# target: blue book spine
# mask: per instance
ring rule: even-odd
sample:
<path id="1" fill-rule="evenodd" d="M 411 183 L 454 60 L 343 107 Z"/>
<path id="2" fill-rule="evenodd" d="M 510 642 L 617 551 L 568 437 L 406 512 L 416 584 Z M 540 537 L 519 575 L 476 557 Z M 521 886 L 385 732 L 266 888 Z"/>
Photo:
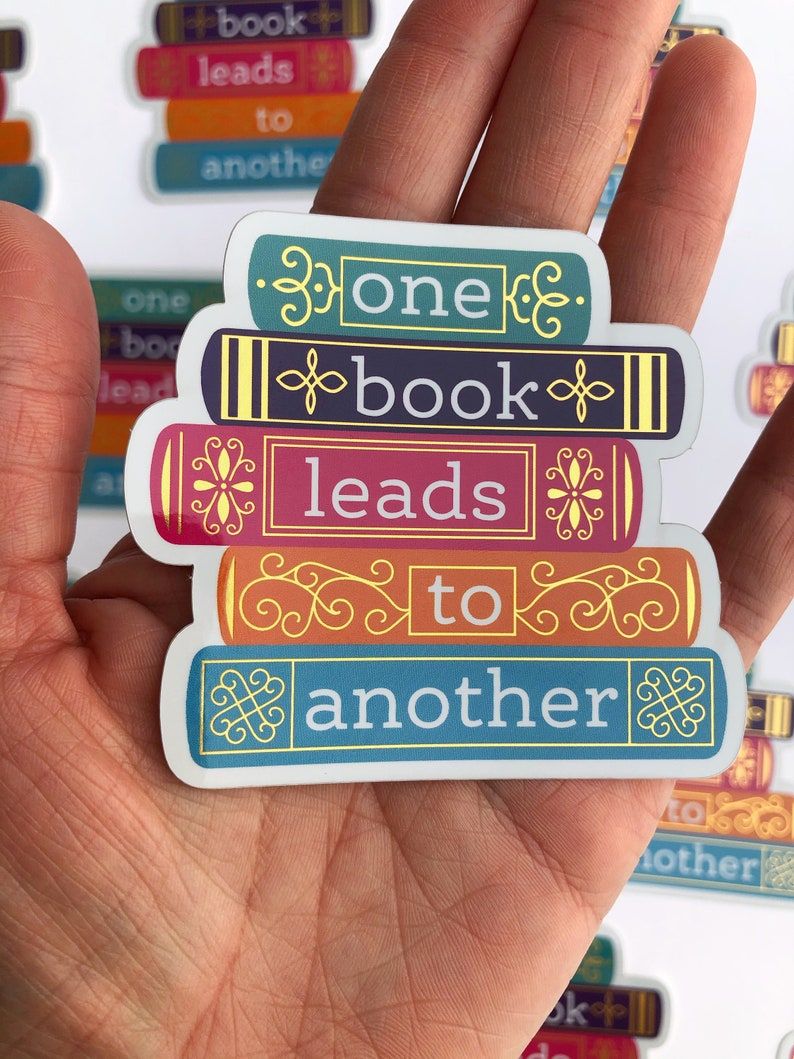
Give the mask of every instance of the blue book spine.
<path id="1" fill-rule="evenodd" d="M 42 173 L 39 167 L 35 165 L 8 165 L 0 167 L 0 200 L 17 204 L 32 211 L 36 211 L 40 208 L 43 196 L 43 180 Z"/>
<path id="2" fill-rule="evenodd" d="M 339 138 L 314 138 L 278 141 L 271 143 L 255 141 L 167 143 L 158 146 L 155 161 L 155 183 L 158 190 L 168 193 L 191 192 L 219 192 L 308 188 L 319 186 L 340 142 Z"/>
<path id="3" fill-rule="evenodd" d="M 102 457 L 92 456 L 87 459 L 80 499 L 80 506 L 103 507 L 124 507 L 124 465 L 125 461 L 123 457 Z"/>

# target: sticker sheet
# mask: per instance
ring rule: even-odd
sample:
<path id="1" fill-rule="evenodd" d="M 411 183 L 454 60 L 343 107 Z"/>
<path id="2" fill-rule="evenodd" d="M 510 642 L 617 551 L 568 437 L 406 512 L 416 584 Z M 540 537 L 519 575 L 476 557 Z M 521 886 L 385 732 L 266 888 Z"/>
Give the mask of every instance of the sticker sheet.
<path id="1" fill-rule="evenodd" d="M 185 782 L 207 787 L 426 778 L 707 775 L 728 768 L 741 742 L 747 694 L 738 650 L 719 625 L 720 601 L 716 564 L 704 537 L 688 527 L 660 525 L 661 461 L 687 451 L 696 436 L 702 402 L 702 374 L 697 350 L 688 334 L 672 327 L 612 324 L 606 262 L 595 244 L 579 234 L 256 214 L 237 225 L 226 257 L 224 303 L 203 309 L 186 327 L 176 364 L 177 397 L 149 408 L 135 427 L 129 450 L 126 499 L 132 530 L 145 552 L 167 563 L 194 565 L 194 623 L 176 639 L 167 657 L 162 694 L 162 732 L 169 764 Z"/>
<path id="2" fill-rule="evenodd" d="M 766 320 L 761 332 L 758 352 L 748 359 L 742 366 L 739 374 L 737 400 L 743 416 L 755 425 L 760 425 L 772 416 L 783 401 L 794 382 L 794 273 L 785 284 L 780 310 Z"/>

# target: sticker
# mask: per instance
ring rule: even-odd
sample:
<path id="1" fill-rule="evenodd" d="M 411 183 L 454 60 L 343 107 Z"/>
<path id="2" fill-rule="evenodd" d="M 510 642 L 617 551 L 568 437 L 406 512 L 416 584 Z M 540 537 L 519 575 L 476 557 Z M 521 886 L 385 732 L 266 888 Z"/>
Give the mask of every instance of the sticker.
<path id="1" fill-rule="evenodd" d="M 223 331 L 212 337 L 201 372 L 206 407 L 215 423 L 261 426 L 337 427 L 442 431 L 465 430 L 472 434 L 574 434 L 671 439 L 680 432 L 685 401 L 684 367 L 679 354 L 671 349 L 621 349 L 482 346 L 359 339 L 344 342 L 318 338 L 294 338 L 256 332 Z"/>
<path id="2" fill-rule="evenodd" d="M 578 1034 L 606 1033 L 618 1037 L 625 1036 L 642 1039 L 657 1039 L 660 1034 L 664 1008 L 662 994 L 657 990 L 618 986 L 605 987 L 572 985 L 566 991 L 544 1024 L 546 1028 L 575 1028 Z"/>
<path id="3" fill-rule="evenodd" d="M 604 216 L 608 213 L 615 201 L 625 171 L 624 167 L 614 167 L 609 177 L 596 210 L 596 216 Z"/>
<path id="4" fill-rule="evenodd" d="M 716 26 L 697 25 L 674 23 L 668 30 L 656 56 L 655 63 L 661 63 L 666 57 L 678 44 L 697 36 L 724 36 L 724 30 Z"/>
<path id="5" fill-rule="evenodd" d="M 231 548 L 223 555 L 218 582 L 218 616 L 223 642 L 232 645 L 323 643 L 332 644 L 499 643 L 527 646 L 559 641 L 578 646 L 689 645 L 693 643 L 700 623 L 698 572 L 690 553 L 682 550 L 634 550 L 615 555 L 588 553 L 573 556 L 524 554 L 519 557 L 479 551 L 463 564 L 448 552 L 418 551 L 395 553 L 389 545 L 381 550 L 285 549 L 264 552 L 251 548 Z"/>
<path id="6" fill-rule="evenodd" d="M 162 726 L 166 758 L 177 776 L 197 786 L 218 787 L 433 778 L 700 776 L 729 768 L 740 744 L 747 703 L 745 674 L 736 646 L 721 629 L 717 565 L 703 536 L 684 527 L 661 526 L 661 459 L 679 455 L 694 442 L 702 403 L 702 373 L 694 342 L 678 328 L 611 323 L 607 266 L 595 243 L 574 233 L 472 228 L 309 216 L 257 214 L 239 223 L 227 252 L 223 304 L 203 308 L 184 330 L 176 363 L 177 397 L 144 411 L 133 432 L 125 485 L 128 514 L 137 542 L 152 558 L 193 567 L 194 620 L 169 650 L 162 686 Z M 98 417 L 95 455 L 120 455 L 130 418 L 117 413 Z M 119 369 L 121 398 L 127 400 L 133 376 Z"/>
<path id="7" fill-rule="evenodd" d="M 639 1059 L 638 1046 L 633 1039 L 600 1035 L 596 1036 L 573 1032 L 546 1031 L 539 1034 L 533 1039 L 523 1053 L 521 1059 Z"/>
<path id="8" fill-rule="evenodd" d="M 413 434 L 378 435 L 215 428 L 173 425 L 159 435 L 151 461 L 151 508 L 159 537 L 172 545 L 212 547 L 231 545 L 309 544 L 332 541 L 353 547 L 382 540 L 392 548 L 439 544 L 467 548 L 474 542 L 492 542 L 495 547 L 567 551 L 624 550 L 636 541 L 642 504 L 642 478 L 636 451 L 625 442 L 594 438 L 585 444 L 569 439 L 544 439 L 532 442 L 514 438 L 483 440 L 447 436 L 432 442 Z M 99 416 L 94 440 L 109 445 L 132 424 Z"/>
<path id="9" fill-rule="evenodd" d="M 794 796 L 775 794 L 700 791 L 676 788 L 661 819 L 660 829 L 686 833 L 705 834 L 728 838 L 747 838 L 789 844 L 794 843 Z"/>
<path id="10" fill-rule="evenodd" d="M 338 138 L 316 138 L 296 140 L 283 140 L 265 148 L 260 140 L 217 142 L 162 144 L 157 147 L 155 159 L 155 184 L 159 191 L 171 193 L 203 191 L 317 187 L 322 182 L 340 142 Z"/>
<path id="11" fill-rule="evenodd" d="M 780 1044 L 777 1055 L 777 1059 L 794 1059 L 794 1032 L 786 1036 L 786 1038 Z"/>
<path id="12" fill-rule="evenodd" d="M 160 3 L 155 13 L 155 31 L 162 44 L 181 44 L 213 40 L 226 41 L 267 40 L 275 38 L 303 39 L 315 37 L 365 37 L 371 32 L 371 0 L 257 0 L 233 0 L 221 6 L 190 3 Z"/>
<path id="13" fill-rule="evenodd" d="M 603 936 L 597 936 L 591 943 L 586 954 L 572 980 L 574 984 L 608 985 L 612 982 L 615 971 L 616 956 L 614 945 L 610 938 Z"/>
<path id="14" fill-rule="evenodd" d="M 746 730 L 748 734 L 756 734 L 775 739 L 790 739 L 794 733 L 794 699 L 792 695 L 751 691 L 749 694 L 746 721 Z"/>
<path id="15" fill-rule="evenodd" d="M 634 881 L 692 888 L 788 899 L 794 898 L 794 848 L 762 841 L 744 840 L 734 841 L 703 836 L 693 837 L 658 832 L 641 858 L 632 878 Z"/>
<path id="16" fill-rule="evenodd" d="M 130 324 L 121 322 L 102 320 L 100 324 L 100 350 L 103 361 L 124 363 L 144 366 L 156 364 L 163 365 L 175 362 L 179 346 L 184 330 L 184 326 L 153 323 Z"/>
<path id="17" fill-rule="evenodd" d="M 552 251 L 549 245 L 538 251 L 483 248 L 463 251 L 457 246 L 433 247 L 404 244 L 375 244 L 372 240 L 328 239 L 270 233 L 256 238 L 250 253 L 248 288 L 251 312 L 259 331 L 347 336 L 358 342 L 371 338 L 429 338 L 449 341 L 455 337 L 479 341 L 582 345 L 591 327 L 606 321 L 602 306 L 600 319 L 595 321 L 590 274 L 592 252 Z"/>
<path id="18" fill-rule="evenodd" d="M 96 415 L 89 451 L 89 455 L 117 457 L 125 455 L 131 432 L 136 420 L 136 414 L 119 414 L 115 413 Z"/>
<path id="19" fill-rule="evenodd" d="M 145 363 L 128 364 L 121 362 L 108 361 L 101 364 L 99 383 L 97 395 L 97 413 L 103 413 L 137 414 L 156 401 L 176 396 L 175 371 L 172 363 L 163 363 L 159 365 L 149 365 Z"/>
<path id="20" fill-rule="evenodd" d="M 235 97 L 246 99 L 248 106 L 263 106 L 261 97 L 313 93 L 340 93 L 350 89 L 353 76 L 353 59 L 351 47 L 345 40 L 302 44 L 280 44 L 264 47 L 250 44 L 140 49 L 137 62 L 137 82 L 141 96 L 146 99 L 225 99 Z"/>
<path id="21" fill-rule="evenodd" d="M 23 31 L 17 28 L 0 29 L 0 70 L 10 72 L 17 71 L 21 69 L 25 61 L 25 41 Z"/>
<path id="22" fill-rule="evenodd" d="M 0 165 L 25 165 L 30 161 L 32 150 L 31 130 L 27 121 L 6 121 L 0 122 Z"/>
<path id="23" fill-rule="evenodd" d="M 40 208 L 43 197 L 43 182 L 41 170 L 35 165 L 0 165 L 0 199 L 18 205 L 35 212 Z"/>
<path id="24" fill-rule="evenodd" d="M 744 417 L 755 425 L 762 419 L 768 419 L 782 403 L 794 382 L 794 273 L 785 283 L 781 309 L 764 322 L 759 341 L 759 351 L 742 364 L 739 371 L 737 397 L 739 408 Z"/>
<path id="25" fill-rule="evenodd" d="M 113 339 L 112 329 L 119 328 L 120 323 L 171 324 L 178 328 L 180 338 L 186 324 L 201 309 L 223 299 L 222 283 L 202 280 L 173 281 L 155 278 L 143 279 L 92 278 L 91 284 L 100 319 L 112 330 L 104 341 L 102 355 L 127 359 L 161 359 L 148 353 L 146 341 L 139 347 L 129 334 L 126 348 L 120 334 Z M 158 332 L 167 338 L 171 338 L 178 332 L 162 330 Z"/>
<path id="26" fill-rule="evenodd" d="M 699 785 L 734 791 L 748 791 L 766 793 L 769 789 L 774 771 L 774 752 L 771 744 L 767 739 L 748 735 L 743 739 L 740 751 L 734 763 L 721 776 L 698 780 Z"/>
<path id="27" fill-rule="evenodd" d="M 79 502 L 81 506 L 104 507 L 124 507 L 124 457 L 103 457 L 89 456 L 86 463 Z"/>
<path id="28" fill-rule="evenodd" d="M 187 723 L 192 760 L 204 770 L 257 767 L 275 772 L 274 780 L 289 781 L 292 766 L 338 767 L 346 775 L 353 769 L 371 781 L 400 778 L 405 762 L 429 762 L 446 774 L 443 764 L 463 761 L 482 763 L 481 776 L 501 762 L 544 761 L 552 750 L 564 761 L 554 774 L 572 775 L 576 762 L 610 759 L 619 747 L 623 760 L 699 762 L 710 757 L 725 735 L 724 673 L 714 652 L 680 648 L 676 651 L 580 649 L 489 647 L 485 657 L 470 647 L 392 647 L 380 644 L 373 648 L 296 645 L 285 648 L 207 647 L 196 654 L 189 671 Z"/>
<path id="29" fill-rule="evenodd" d="M 345 92 L 344 93 L 291 96 L 276 96 L 268 99 L 180 100 L 169 101 L 166 111 L 166 129 L 171 142 L 218 140 L 280 139 L 287 137 L 340 136 L 344 133 L 361 93 Z"/>

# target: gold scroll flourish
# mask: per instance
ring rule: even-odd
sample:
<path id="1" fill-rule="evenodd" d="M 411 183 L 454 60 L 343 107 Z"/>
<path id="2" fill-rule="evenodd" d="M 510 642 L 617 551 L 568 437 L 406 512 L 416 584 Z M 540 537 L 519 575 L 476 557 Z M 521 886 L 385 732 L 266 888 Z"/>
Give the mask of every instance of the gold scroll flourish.
<path id="1" fill-rule="evenodd" d="M 598 485 L 605 477 L 603 469 L 596 466 L 592 452 L 585 447 L 581 447 L 575 452 L 569 447 L 564 447 L 559 450 L 556 464 L 546 471 L 546 478 L 552 485 L 547 491 L 547 498 L 552 502 L 546 509 L 546 516 L 555 523 L 558 537 L 562 540 L 571 541 L 575 535 L 579 541 L 589 541 L 592 537 L 595 523 L 603 519 L 605 512 L 600 503 L 603 499 L 603 491 Z"/>
<path id="2" fill-rule="evenodd" d="M 792 815 L 786 799 L 779 795 L 751 796 L 737 800 L 728 792 L 717 795 L 715 802 L 715 808 L 710 817 L 711 826 L 718 834 L 735 835 L 743 837 L 756 837 L 762 840 L 790 839 L 792 835 Z"/>
<path id="3" fill-rule="evenodd" d="M 295 302 L 288 302 L 281 309 L 281 317 L 284 323 L 295 328 L 305 325 L 312 315 L 323 315 L 329 312 L 337 295 L 341 295 L 342 287 L 335 279 L 332 268 L 326 263 L 314 261 L 310 254 L 301 246 L 293 245 L 286 248 L 281 255 L 282 262 L 286 268 L 294 270 L 303 265 L 303 275 L 299 278 L 286 276 L 273 281 L 273 287 L 282 294 L 293 295 L 302 300 L 302 304 Z"/>
<path id="4" fill-rule="evenodd" d="M 270 552 L 261 559 L 259 566 L 261 576 L 249 582 L 241 592 L 237 606 L 242 621 L 256 633 L 267 633 L 278 629 L 281 634 L 291 639 L 300 639 L 316 625 L 329 632 L 339 632 L 349 628 L 360 614 L 367 632 L 374 637 L 385 636 L 408 620 L 409 608 L 398 604 L 387 591 L 387 587 L 393 584 L 395 573 L 393 564 L 385 559 L 374 560 L 369 567 L 369 578 L 319 562 L 309 561 L 299 563 L 286 570 L 285 558 L 277 552 Z"/>
<path id="5" fill-rule="evenodd" d="M 245 476 L 254 474 L 256 466 L 253 460 L 245 457 L 243 442 L 236 438 L 232 438 L 225 442 L 215 435 L 206 440 L 203 456 L 193 458 L 192 467 L 200 476 L 193 482 L 193 489 L 203 497 L 191 501 L 191 512 L 201 517 L 204 530 L 209 536 L 217 536 L 223 533 L 234 538 L 241 533 L 245 519 L 253 513 L 256 506 L 254 501 L 244 499 L 254 492 L 254 483 Z"/>
<path id="6" fill-rule="evenodd" d="M 528 604 L 516 611 L 516 618 L 540 638 L 553 636 L 560 630 L 561 614 L 566 611 L 572 626 L 582 633 L 594 633 L 608 626 L 626 640 L 634 640 L 644 633 L 659 635 L 670 630 L 680 618 L 681 604 L 679 595 L 673 586 L 662 577 L 661 563 L 654 556 L 640 556 L 632 570 L 618 561 L 565 577 L 558 577 L 555 563 L 545 560 L 535 563 L 530 572 L 531 583 L 539 589 Z"/>
<path id="7" fill-rule="evenodd" d="M 657 666 L 650 666 L 636 689 L 636 698 L 643 704 L 637 712 L 636 721 L 639 727 L 648 732 L 656 739 L 665 739 L 675 732 L 680 738 L 691 739 L 695 737 L 709 712 L 700 700 L 706 690 L 706 681 L 700 676 L 693 673 L 684 665 L 679 665 L 669 672 Z"/>
<path id="8" fill-rule="evenodd" d="M 570 304 L 571 298 L 560 291 L 544 289 L 546 285 L 559 283 L 563 276 L 563 269 L 556 261 L 546 260 L 537 265 L 531 274 L 520 274 L 515 277 L 510 293 L 506 297 L 506 301 L 511 307 L 514 317 L 519 324 L 531 324 L 534 330 L 540 337 L 550 340 L 557 338 L 562 330 L 562 322 L 559 317 L 550 312 L 541 320 L 545 310 L 561 309 Z M 530 315 L 523 315 L 519 307 L 519 301 L 526 306 L 532 305 Z M 530 284 L 533 294 L 526 292 L 519 296 L 519 292 L 523 284 Z"/>
<path id="9" fill-rule="evenodd" d="M 251 739 L 264 746 L 272 742 L 286 717 L 285 710 L 277 704 L 284 694 L 286 686 L 283 679 L 271 675 L 267 669 L 261 667 L 250 670 L 247 674 L 232 666 L 223 671 L 209 695 L 210 701 L 217 709 L 210 722 L 210 731 L 233 746 L 238 746 Z"/>

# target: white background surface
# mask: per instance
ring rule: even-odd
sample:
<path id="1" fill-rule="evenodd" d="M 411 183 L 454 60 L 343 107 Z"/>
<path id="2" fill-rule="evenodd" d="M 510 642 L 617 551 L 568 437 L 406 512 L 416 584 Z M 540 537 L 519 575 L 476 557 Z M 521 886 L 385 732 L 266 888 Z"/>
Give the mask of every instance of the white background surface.
<path id="1" fill-rule="evenodd" d="M 143 191 L 147 151 L 161 133 L 162 104 L 136 100 L 129 86 L 135 50 L 149 42 L 152 5 L 141 0 L 0 0 L 0 20 L 27 23 L 32 48 L 25 72 L 13 79 L 9 111 L 35 114 L 38 160 L 45 163 L 48 185 L 44 215 L 71 240 L 91 273 L 219 276 L 227 238 L 238 217 L 256 208 L 296 211 L 308 208 L 307 195 L 234 195 L 211 201 L 155 200 Z M 693 452 L 665 467 L 665 519 L 703 527 L 759 432 L 737 415 L 734 390 L 739 363 L 756 350 L 764 318 L 777 309 L 786 277 L 794 268 L 794 70 L 789 51 L 794 35 L 794 4 L 786 0 L 699 0 L 687 13 L 723 22 L 753 60 L 759 81 L 759 108 L 747 168 L 716 277 L 696 331 L 706 367 L 706 402 L 702 432 Z M 664 1045 L 651 1054 L 666 1059 L 772 1059 L 782 1037 L 794 1027 L 794 902 L 779 902 L 629 886 L 607 921 L 621 943 L 623 976 L 653 977 L 668 989 L 672 1006 L 670 1033 Z M 790 613 L 758 659 L 756 686 L 781 690 L 794 684 L 794 613 Z M 74 567 L 83 572 L 99 559 L 126 527 L 120 513 L 82 513 Z M 378 24 L 375 38 L 358 47 L 361 80 L 369 73 L 406 5 L 406 0 L 375 0 Z M 777 789 L 794 791 L 794 747 L 778 754 Z"/>

